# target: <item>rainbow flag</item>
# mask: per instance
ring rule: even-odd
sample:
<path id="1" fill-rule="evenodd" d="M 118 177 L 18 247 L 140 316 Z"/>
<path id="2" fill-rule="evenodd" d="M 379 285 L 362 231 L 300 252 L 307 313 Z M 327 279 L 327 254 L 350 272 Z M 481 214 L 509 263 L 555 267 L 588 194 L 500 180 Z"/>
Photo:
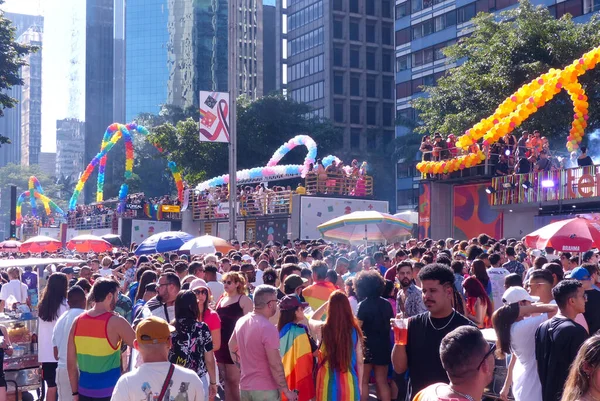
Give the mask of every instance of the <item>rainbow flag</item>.
<path id="1" fill-rule="evenodd" d="M 301 326 L 294 323 L 289 323 L 282 328 L 280 335 L 280 351 L 288 388 L 294 390 L 298 390 L 298 401 L 307 401 L 316 397 L 315 385 L 313 377 L 314 360 L 307 331 L 304 326 Z M 282 401 L 288 400 L 282 393 Z"/>
<path id="2" fill-rule="evenodd" d="M 346 372 L 335 371 L 330 369 L 326 354 L 323 350 L 323 346 L 319 352 L 319 369 L 317 373 L 317 401 L 358 401 L 360 398 L 360 394 L 357 371 L 358 363 L 357 365 L 356 344 L 358 339 L 356 330 L 353 330 L 352 341 L 353 339 L 351 364 Z"/>
<path id="3" fill-rule="evenodd" d="M 330 294 L 337 289 L 335 285 L 327 281 L 321 281 L 323 282 L 318 282 L 306 288 L 301 292 L 306 302 L 308 302 L 313 311 L 315 311 L 327 301 L 328 301 Z M 324 316 L 322 320 L 325 320 L 325 314 Z"/>

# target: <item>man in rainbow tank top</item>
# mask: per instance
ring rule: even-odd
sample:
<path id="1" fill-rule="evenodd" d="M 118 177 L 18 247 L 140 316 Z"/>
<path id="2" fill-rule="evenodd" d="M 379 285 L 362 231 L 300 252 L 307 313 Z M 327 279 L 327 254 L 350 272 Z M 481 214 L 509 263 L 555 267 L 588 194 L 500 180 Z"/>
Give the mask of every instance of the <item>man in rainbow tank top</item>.
<path id="1" fill-rule="evenodd" d="M 122 340 L 131 347 L 136 335 L 126 319 L 113 312 L 118 298 L 119 284 L 112 279 L 100 278 L 94 283 L 90 295 L 95 304 L 93 308 L 79 316 L 74 322 L 69 335 L 67 355 L 67 368 L 74 401 L 109 401 L 115 386 L 121 374 L 121 355 L 120 348 Z"/>

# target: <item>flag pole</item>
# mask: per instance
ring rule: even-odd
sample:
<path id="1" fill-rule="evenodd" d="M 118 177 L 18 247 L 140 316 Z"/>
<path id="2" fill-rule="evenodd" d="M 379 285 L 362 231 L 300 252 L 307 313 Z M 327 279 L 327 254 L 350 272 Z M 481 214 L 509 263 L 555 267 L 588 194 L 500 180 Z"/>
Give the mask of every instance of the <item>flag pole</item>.
<path id="1" fill-rule="evenodd" d="M 237 186 L 236 177 L 237 161 L 236 157 L 237 147 L 237 129 L 236 125 L 237 115 L 237 53 L 238 49 L 237 30 L 238 9 L 236 0 L 230 0 L 228 14 L 228 48 L 229 52 L 228 63 L 228 77 L 229 105 L 229 133 L 230 137 L 229 148 L 229 236 L 230 240 L 236 239 Z"/>

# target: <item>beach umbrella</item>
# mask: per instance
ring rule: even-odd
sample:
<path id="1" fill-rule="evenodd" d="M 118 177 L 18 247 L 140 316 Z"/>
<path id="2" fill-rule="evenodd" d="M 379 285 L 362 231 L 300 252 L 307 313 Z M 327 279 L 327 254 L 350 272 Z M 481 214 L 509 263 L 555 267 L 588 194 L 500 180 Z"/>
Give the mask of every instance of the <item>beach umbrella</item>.
<path id="1" fill-rule="evenodd" d="M 120 236 L 115 234 L 105 234 L 107 235 L 102 235 L 101 238 L 105 240 L 111 244 L 116 247 L 121 247 L 123 244 Z"/>
<path id="2" fill-rule="evenodd" d="M 7 241 L 0 242 L 0 252 L 19 252 L 20 248 L 22 244 L 21 242 L 14 240 L 5 240 Z"/>
<path id="3" fill-rule="evenodd" d="M 193 239 L 185 243 L 179 250 L 182 251 L 188 251 L 192 255 L 202 254 L 206 254 L 218 252 L 225 254 L 235 248 L 225 240 L 221 238 L 208 235 L 204 235 Z"/>
<path id="4" fill-rule="evenodd" d="M 180 231 L 177 232 L 171 231 L 164 232 L 155 234 L 145 239 L 137 248 L 135 252 L 136 255 L 142 255 L 160 253 L 179 250 L 184 243 L 195 238 L 191 235 Z"/>
<path id="5" fill-rule="evenodd" d="M 62 243 L 58 240 L 50 237 L 44 236 L 35 236 L 23 242 L 20 247 L 20 252 L 25 252 L 40 253 L 45 251 L 48 252 L 55 252 L 62 248 Z"/>
<path id="6" fill-rule="evenodd" d="M 114 246 L 104 239 L 98 236 L 86 234 L 87 235 L 80 235 L 73 238 L 67 242 L 67 247 L 69 250 L 73 250 L 77 252 L 94 252 L 96 253 L 110 251 Z"/>
<path id="7" fill-rule="evenodd" d="M 340 216 L 322 224 L 317 227 L 323 238 L 330 241 L 354 244 L 365 242 L 390 242 L 404 236 L 411 235 L 412 224 L 389 214 L 375 211 L 358 211 L 352 213 Z"/>
<path id="8" fill-rule="evenodd" d="M 418 212 L 409 210 L 403 212 L 397 213 L 393 215 L 395 217 L 406 221 L 413 224 L 418 224 Z"/>
<path id="9" fill-rule="evenodd" d="M 547 247 L 551 247 L 560 252 L 584 252 L 594 248 L 600 248 L 600 222 L 580 217 L 557 221 L 543 227 L 525 236 L 524 244 L 528 247 L 538 249 L 543 249 Z"/>

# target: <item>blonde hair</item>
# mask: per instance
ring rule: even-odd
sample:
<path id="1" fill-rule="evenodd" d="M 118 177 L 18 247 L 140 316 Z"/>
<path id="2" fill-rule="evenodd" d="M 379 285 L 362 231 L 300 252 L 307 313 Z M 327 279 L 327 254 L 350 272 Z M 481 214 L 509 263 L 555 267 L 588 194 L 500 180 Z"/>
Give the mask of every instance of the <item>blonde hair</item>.
<path id="1" fill-rule="evenodd" d="M 247 295 L 248 293 L 246 280 L 244 275 L 239 272 L 235 271 L 231 271 L 226 273 L 222 276 L 222 281 L 226 281 L 229 279 L 233 280 L 235 282 L 240 284 L 237 288 L 237 290 L 238 294 L 242 294 Z"/>

